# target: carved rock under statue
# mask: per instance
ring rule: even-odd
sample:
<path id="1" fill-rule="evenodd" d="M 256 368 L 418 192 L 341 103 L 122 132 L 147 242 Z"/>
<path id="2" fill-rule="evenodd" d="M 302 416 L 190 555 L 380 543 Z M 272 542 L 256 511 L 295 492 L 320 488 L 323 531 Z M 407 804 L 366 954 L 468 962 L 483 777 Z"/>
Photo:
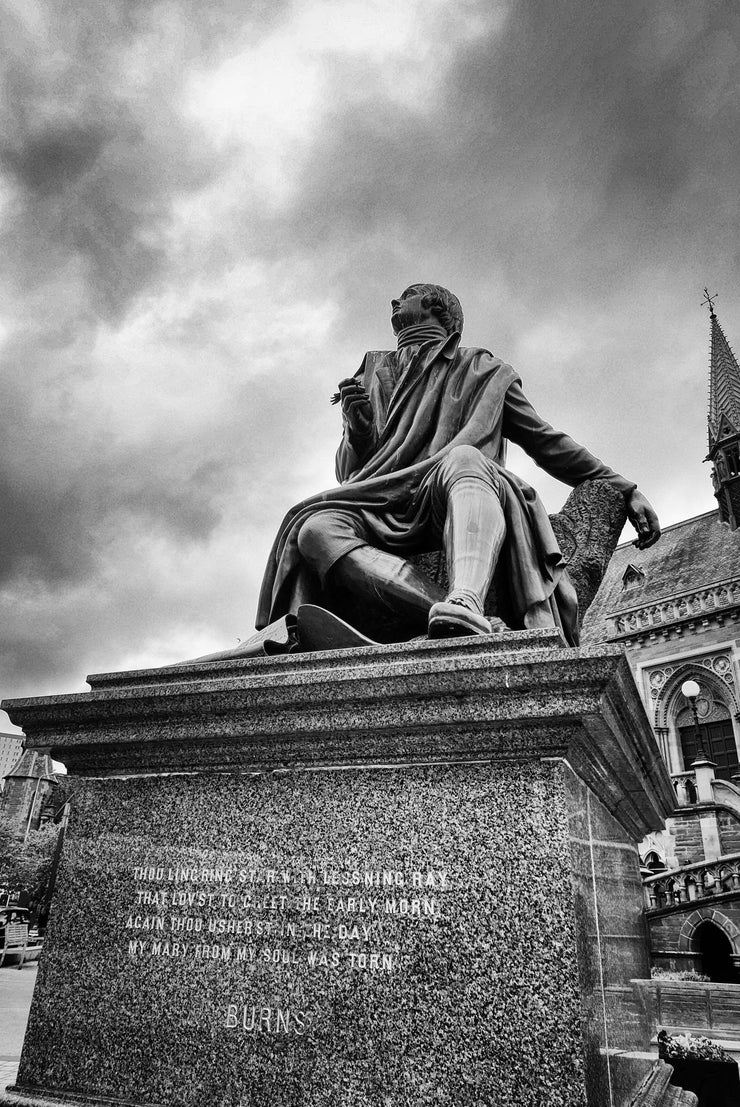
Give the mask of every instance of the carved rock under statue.
<path id="1" fill-rule="evenodd" d="M 627 514 L 638 532 L 637 546 L 648 547 L 660 536 L 657 516 L 638 489 L 565 434 L 547 424 L 527 400 L 514 369 L 484 349 L 461 347 L 462 309 L 455 295 L 437 285 L 412 285 L 392 305 L 392 324 L 398 340 L 398 350 L 368 352 L 355 376 L 341 382 L 334 400 L 342 405 L 344 432 L 337 455 L 336 474 L 341 484 L 293 506 L 283 521 L 269 558 L 262 587 L 257 620 L 258 634 L 233 650 L 199 659 L 225 659 L 293 649 L 333 648 L 379 641 L 408 641 L 425 632 L 432 638 L 557 627 L 567 644 L 577 645 L 579 622 L 600 581 Z M 577 489 L 560 515 L 549 519 L 535 490 L 505 467 L 507 440 L 518 444 L 548 473 Z M 352 624 L 346 627 L 317 610 L 317 606 Z"/>

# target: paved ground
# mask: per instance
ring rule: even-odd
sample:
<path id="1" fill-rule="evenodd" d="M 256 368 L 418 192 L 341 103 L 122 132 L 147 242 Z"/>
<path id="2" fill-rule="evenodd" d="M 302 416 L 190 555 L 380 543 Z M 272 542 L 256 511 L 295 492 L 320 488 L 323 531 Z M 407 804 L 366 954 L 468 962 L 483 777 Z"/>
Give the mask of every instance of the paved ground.
<path id="1" fill-rule="evenodd" d="M 37 963 L 31 963 L 18 970 L 17 966 L 12 965 L 0 967 L 0 1089 L 15 1081 L 34 986 L 37 973 Z"/>

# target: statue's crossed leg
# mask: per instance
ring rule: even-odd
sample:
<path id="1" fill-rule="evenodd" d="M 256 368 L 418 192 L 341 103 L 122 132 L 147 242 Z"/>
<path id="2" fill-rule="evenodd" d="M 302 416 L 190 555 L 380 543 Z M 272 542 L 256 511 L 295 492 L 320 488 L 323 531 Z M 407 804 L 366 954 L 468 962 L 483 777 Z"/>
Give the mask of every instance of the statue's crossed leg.
<path id="1" fill-rule="evenodd" d="M 363 600 L 382 605 L 406 621 L 411 631 L 427 628 L 430 638 L 492 633 L 491 621 L 484 616 L 484 605 L 506 532 L 500 485 L 492 464 L 474 447 L 462 446 L 452 449 L 430 474 L 426 491 L 427 529 L 431 539 L 441 543 L 445 551 L 450 588 L 446 591 L 418 571 L 404 558 L 374 545 L 374 535 L 360 514 L 344 508 L 320 510 L 303 524 L 297 540 L 301 557 L 322 581 L 329 596 L 338 586 Z"/>

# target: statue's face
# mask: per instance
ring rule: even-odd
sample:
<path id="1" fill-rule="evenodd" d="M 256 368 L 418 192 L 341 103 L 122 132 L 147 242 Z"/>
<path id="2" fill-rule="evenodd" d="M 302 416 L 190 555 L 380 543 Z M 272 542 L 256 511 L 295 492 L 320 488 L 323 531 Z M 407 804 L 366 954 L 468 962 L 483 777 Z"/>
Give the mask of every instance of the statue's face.
<path id="1" fill-rule="evenodd" d="M 431 309 L 425 305 L 425 295 L 417 289 L 417 286 L 409 286 L 398 298 L 391 301 L 391 322 L 395 334 L 409 326 L 433 321 L 435 316 Z"/>

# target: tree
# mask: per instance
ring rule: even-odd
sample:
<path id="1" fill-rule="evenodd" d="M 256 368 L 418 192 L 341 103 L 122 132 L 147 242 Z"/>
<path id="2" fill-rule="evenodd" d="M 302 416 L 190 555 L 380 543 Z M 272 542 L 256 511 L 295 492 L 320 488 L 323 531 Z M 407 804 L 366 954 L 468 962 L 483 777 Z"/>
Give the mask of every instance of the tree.
<path id="1" fill-rule="evenodd" d="M 40 903 L 45 895 L 51 871 L 55 848 L 60 830 L 59 826 L 47 823 L 35 831 L 30 831 L 25 842 L 22 828 L 5 815 L 0 814 L 0 885 L 10 891 L 25 891 L 33 903 Z"/>

